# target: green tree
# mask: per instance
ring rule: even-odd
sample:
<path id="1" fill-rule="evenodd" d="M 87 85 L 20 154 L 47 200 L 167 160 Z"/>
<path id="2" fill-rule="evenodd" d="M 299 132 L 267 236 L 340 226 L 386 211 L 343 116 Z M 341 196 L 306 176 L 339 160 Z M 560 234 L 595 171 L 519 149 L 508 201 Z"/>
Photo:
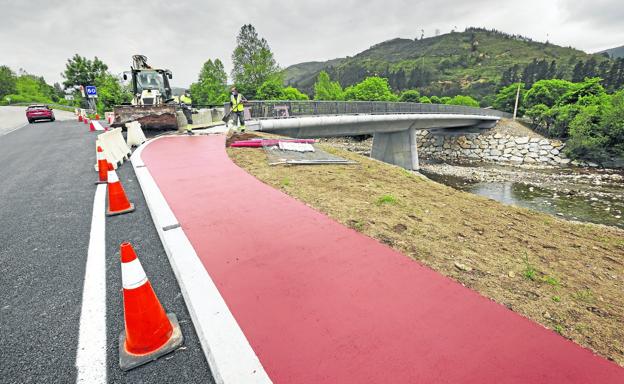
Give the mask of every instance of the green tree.
<path id="1" fill-rule="evenodd" d="M 32 102 L 49 103 L 53 101 L 54 91 L 53 87 L 47 84 L 43 78 L 44 77 L 39 77 L 26 73 L 24 73 L 16 78 L 15 87 L 15 93 L 5 96 L 11 98 L 12 102 Z"/>
<path id="2" fill-rule="evenodd" d="M 63 73 L 61 74 L 65 80 L 63 83 L 66 89 L 74 86 L 81 86 L 94 85 L 97 78 L 105 75 L 108 69 L 107 65 L 96 57 L 92 60 L 90 60 L 77 54 L 76 53 L 73 57 L 67 60 L 66 67 Z"/>
<path id="3" fill-rule="evenodd" d="M 574 83 L 565 80 L 555 79 L 549 80 L 541 80 L 532 85 L 530 89 L 525 94 L 523 102 L 525 108 L 529 109 L 534 106 L 539 104 L 543 104 L 549 107 L 553 107 L 560 99 L 564 95 L 568 92 L 575 89 L 576 87 Z"/>
<path id="4" fill-rule="evenodd" d="M 353 86 L 349 87 L 345 90 L 345 99 L 348 100 L 371 101 L 397 101 L 398 97 L 394 94 L 392 92 L 389 86 L 387 79 L 375 76 L 371 77 L 368 77 L 361 82 Z"/>
<path id="5" fill-rule="evenodd" d="M 197 82 L 190 85 L 190 93 L 194 104 L 205 105 L 215 105 L 224 103 L 228 100 L 227 77 L 223 64 L 218 58 L 213 61 L 209 59 L 203 65 L 200 71 Z"/>
<path id="6" fill-rule="evenodd" d="M 300 91 L 296 88 L 290 86 L 283 89 L 283 98 L 286 100 L 309 100 L 309 96 L 305 94 Z"/>
<path id="7" fill-rule="evenodd" d="M 249 98 L 254 98 L 258 90 L 263 83 L 273 75 L 279 72 L 279 68 L 267 42 L 264 38 L 260 38 L 255 29 L 251 24 L 243 25 L 237 37 L 237 45 L 232 55 L 233 66 L 232 75 L 234 82 L 241 93 L 245 95 Z"/>
<path id="8" fill-rule="evenodd" d="M 479 107 L 479 103 L 476 100 L 469 96 L 459 95 L 457 95 L 450 99 L 447 104 L 453 105 L 457 105 L 475 107 Z"/>
<path id="9" fill-rule="evenodd" d="M 329 76 L 326 71 L 321 71 L 318 76 L 316 83 L 314 85 L 314 100 L 343 100 L 343 90 L 339 83 L 334 81 L 331 81 Z"/>
<path id="10" fill-rule="evenodd" d="M 274 75 L 269 78 L 263 82 L 261 86 L 257 89 L 256 97 L 261 100 L 281 100 L 284 98 L 283 91 L 284 88 L 282 79 L 280 76 Z"/>
<path id="11" fill-rule="evenodd" d="M 608 159 L 609 154 L 606 147 L 609 143 L 609 137 L 605 135 L 602 128 L 599 107 L 595 105 L 585 107 L 575 116 L 570 125 L 570 138 L 567 142 L 565 151 L 567 155 L 573 158 L 577 158 L 597 161 L 601 162 Z"/>
<path id="12" fill-rule="evenodd" d="M 94 83 L 98 90 L 98 97 L 96 101 L 97 109 L 99 113 L 103 113 L 106 111 L 111 111 L 115 105 L 119 105 L 130 101 L 132 97 L 131 93 L 127 88 L 123 87 L 117 77 L 109 73 L 105 73 L 100 75 L 96 78 Z"/>
<path id="13" fill-rule="evenodd" d="M 436 104 L 444 104 L 440 101 L 442 100 L 437 96 L 434 95 L 430 97 L 430 99 L 431 103 Z"/>
<path id="14" fill-rule="evenodd" d="M 524 83 L 515 83 L 507 86 L 501 89 L 496 96 L 493 103 L 493 107 L 498 110 L 513 113 L 515 106 L 516 98 L 518 90 L 518 86 L 520 86 L 520 97 L 519 102 L 518 115 L 522 116 L 524 113 L 524 107 L 522 101 L 524 100 L 524 96 L 526 92 L 525 85 Z"/>
<path id="15" fill-rule="evenodd" d="M 16 92 L 16 77 L 13 71 L 7 66 L 0 66 L 0 100 L 2 100 L 5 96 Z"/>
<path id="16" fill-rule="evenodd" d="M 419 102 L 421 98 L 420 93 L 418 90 L 407 90 L 402 92 L 400 96 L 399 101 L 404 102 Z"/>

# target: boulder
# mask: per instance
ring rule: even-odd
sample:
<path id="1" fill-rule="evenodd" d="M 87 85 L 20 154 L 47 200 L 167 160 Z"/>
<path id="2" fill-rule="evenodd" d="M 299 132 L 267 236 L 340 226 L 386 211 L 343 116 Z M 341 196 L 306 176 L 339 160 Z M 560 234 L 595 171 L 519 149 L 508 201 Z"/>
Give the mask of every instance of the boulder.
<path id="1" fill-rule="evenodd" d="M 527 144 L 529 141 L 529 137 L 519 137 L 515 139 L 515 143 L 518 144 Z"/>

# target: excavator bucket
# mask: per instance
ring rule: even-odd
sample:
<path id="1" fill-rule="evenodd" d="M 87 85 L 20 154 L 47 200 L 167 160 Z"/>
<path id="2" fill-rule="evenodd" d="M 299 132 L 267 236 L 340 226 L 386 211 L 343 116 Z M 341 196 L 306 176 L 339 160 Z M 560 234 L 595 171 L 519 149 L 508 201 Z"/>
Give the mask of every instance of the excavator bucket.
<path id="1" fill-rule="evenodd" d="M 113 127 L 123 127 L 127 122 L 138 121 L 143 129 L 163 130 L 174 129 L 178 128 L 176 113 L 176 107 L 173 105 L 158 105 L 154 106 L 130 105 L 123 105 L 114 107 L 114 122 L 110 125 Z"/>

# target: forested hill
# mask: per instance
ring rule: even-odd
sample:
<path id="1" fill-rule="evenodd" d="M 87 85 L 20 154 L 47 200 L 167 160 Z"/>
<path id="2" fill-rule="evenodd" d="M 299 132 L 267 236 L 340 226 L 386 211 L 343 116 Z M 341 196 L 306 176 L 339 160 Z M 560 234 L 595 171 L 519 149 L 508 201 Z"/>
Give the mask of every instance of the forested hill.
<path id="1" fill-rule="evenodd" d="M 610 49 L 600 52 L 600 53 L 604 53 L 602 52 L 609 54 L 610 57 L 615 58 L 624 58 L 624 46 L 619 46 L 621 47 L 618 47 Z"/>
<path id="2" fill-rule="evenodd" d="M 496 91 L 502 85 L 522 79 L 529 84 L 543 78 L 557 77 L 572 80 L 581 80 L 586 76 L 600 75 L 600 70 L 609 71 L 612 64 L 604 55 L 590 55 L 577 49 L 562 47 L 548 43 L 535 42 L 530 39 L 497 31 L 478 28 L 469 28 L 462 32 L 457 32 L 416 40 L 398 38 L 378 44 L 354 56 L 322 62 L 309 62 L 290 66 L 285 71 L 285 82 L 310 94 L 313 94 L 313 85 L 319 72 L 324 70 L 344 87 L 358 82 L 369 76 L 376 75 L 388 78 L 391 86 L 395 91 L 418 88 L 425 94 L 444 96 L 448 95 L 465 94 L 481 98 Z"/>

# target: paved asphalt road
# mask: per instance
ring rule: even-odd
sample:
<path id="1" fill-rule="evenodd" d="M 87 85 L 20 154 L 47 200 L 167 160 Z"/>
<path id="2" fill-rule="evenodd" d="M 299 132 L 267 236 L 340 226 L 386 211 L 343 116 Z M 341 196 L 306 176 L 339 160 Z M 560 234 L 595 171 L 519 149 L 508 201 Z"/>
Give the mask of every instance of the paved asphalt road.
<path id="1" fill-rule="evenodd" d="M 51 123 L 34 123 L 0 137 L 0 274 L 0 339 L 2 347 L 0 369 L 0 383 L 73 383 L 77 380 L 75 366 L 84 277 L 95 189 L 94 154 L 94 135 L 76 121 L 58 121 Z M 211 383 L 212 379 L 180 291 L 154 227 L 131 165 L 125 163 L 118 172 L 127 194 L 137 207 L 134 213 L 106 219 L 106 306 L 108 383 Z M 151 282 L 165 309 L 177 313 L 185 339 L 183 348 L 143 367 L 124 373 L 118 368 L 118 337 L 123 328 L 123 313 L 119 253 L 118 247 L 123 240 L 132 242 Z M 1 120 L 8 115 L 4 107 L 0 113 L 0 127 L 8 127 L 13 121 Z"/>
<path id="2" fill-rule="evenodd" d="M 26 107 L 18 106 L 0 106 L 0 137 L 14 130 L 24 126 L 28 123 L 25 114 Z M 56 120 L 71 120 L 75 118 L 73 113 L 60 110 L 54 110 Z M 35 124 L 48 124 L 48 121 L 40 121 Z"/>

